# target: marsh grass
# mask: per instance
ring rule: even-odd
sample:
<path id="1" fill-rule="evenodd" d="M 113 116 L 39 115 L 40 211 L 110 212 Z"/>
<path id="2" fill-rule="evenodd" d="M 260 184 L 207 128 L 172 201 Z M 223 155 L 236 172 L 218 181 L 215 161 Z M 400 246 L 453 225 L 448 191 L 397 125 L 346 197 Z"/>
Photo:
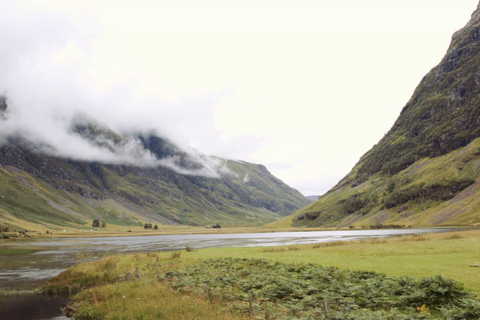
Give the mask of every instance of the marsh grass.
<path id="1" fill-rule="evenodd" d="M 457 232 L 453 233 L 450 233 L 448 234 L 444 237 L 443 238 L 444 240 L 461 239 L 463 238 L 463 235 L 461 233 Z"/>
<path id="2" fill-rule="evenodd" d="M 180 292 L 172 291 L 164 281 L 159 281 L 163 273 L 170 271 L 175 279 L 177 270 L 196 264 L 206 259 L 224 258 L 261 259 L 267 258 L 271 261 L 306 263 L 337 267 L 341 270 L 367 270 L 394 276 L 432 277 L 438 275 L 464 283 L 467 290 L 476 293 L 480 293 L 480 268 L 472 268 L 471 265 L 477 263 L 480 250 L 480 230 L 422 235 L 412 235 L 381 239 L 371 239 L 360 241 L 340 241 L 333 243 L 287 246 L 267 248 L 220 248 L 191 251 L 161 252 L 127 255 L 116 255 L 74 266 L 52 280 L 43 288 L 43 292 L 53 294 L 70 294 L 82 292 L 74 298 L 72 307 L 76 309 L 75 319 L 103 319 L 107 313 L 109 319 L 243 319 L 248 309 L 248 299 L 241 309 L 230 310 L 223 294 L 211 286 L 209 290 L 208 298 L 205 290 L 201 291 L 185 288 Z M 118 282 L 117 276 L 138 269 L 143 278 L 135 280 Z M 260 315 L 262 320 L 269 315 L 266 308 L 265 314 Z"/>
<path id="3" fill-rule="evenodd" d="M 386 238 L 373 238 L 369 239 L 359 240 L 359 243 L 370 244 L 384 244 L 388 242 L 388 239 Z"/>
<path id="4" fill-rule="evenodd" d="M 5 256 L 24 255 L 34 253 L 41 251 L 42 251 L 42 249 L 24 248 L 1 248 L 0 246 L 0 256 Z"/>
<path id="5" fill-rule="evenodd" d="M 262 249 L 263 252 L 278 252 L 293 251 L 297 251 L 301 250 L 300 247 L 296 246 L 278 246 L 274 247 L 267 247 Z"/>
<path id="6" fill-rule="evenodd" d="M 172 251 L 170 254 L 170 258 L 171 260 L 180 258 L 181 256 L 181 251 Z"/>
<path id="7" fill-rule="evenodd" d="M 347 245 L 353 243 L 353 241 L 333 241 L 331 242 L 324 242 L 316 243 L 312 245 L 312 248 L 318 248 L 327 247 L 340 246 Z"/>
<path id="8" fill-rule="evenodd" d="M 152 320 L 163 319 L 168 320 L 213 319 L 224 320 L 243 319 L 247 317 L 225 307 L 222 302 L 218 302 L 214 299 L 208 300 L 201 294 L 183 294 L 172 290 L 166 282 L 138 281 L 111 284 L 86 290 L 75 297 L 69 306 L 75 313 L 75 320 L 88 319 L 94 320 L 104 319 L 108 313 L 108 319 L 135 319 Z"/>
<path id="9" fill-rule="evenodd" d="M 336 241 L 328 242 L 323 242 L 317 243 L 312 245 L 312 248 L 316 248 L 331 247 L 340 246 L 351 245 L 356 243 L 371 244 L 376 244 L 387 243 L 389 239 L 385 238 L 372 238 L 368 239 L 356 240 Z"/>
<path id="10" fill-rule="evenodd" d="M 185 249 L 187 253 L 188 252 L 195 252 L 196 250 L 190 246 L 188 244 Z"/>
<path id="11" fill-rule="evenodd" d="M 93 252 L 81 252 L 76 254 L 75 257 L 76 260 L 90 260 L 101 259 L 118 254 L 119 253 L 113 252 L 95 252 L 91 251 Z"/>
<path id="12" fill-rule="evenodd" d="M 391 242 L 410 242 L 421 241 L 425 241 L 429 240 L 429 237 L 424 235 L 414 234 L 412 235 L 410 235 L 396 238 Z"/>

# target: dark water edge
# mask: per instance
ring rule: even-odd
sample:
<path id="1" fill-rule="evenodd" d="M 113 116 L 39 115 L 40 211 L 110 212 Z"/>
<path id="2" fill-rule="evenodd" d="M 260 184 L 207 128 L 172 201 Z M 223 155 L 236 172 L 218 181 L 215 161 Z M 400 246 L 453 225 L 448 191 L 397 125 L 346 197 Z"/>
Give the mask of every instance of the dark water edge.
<path id="1" fill-rule="evenodd" d="M 0 319 L 5 320 L 59 320 L 70 319 L 63 315 L 62 308 L 66 306 L 67 302 L 67 298 L 52 298 L 37 294 L 20 294 L 22 295 L 0 296 Z"/>

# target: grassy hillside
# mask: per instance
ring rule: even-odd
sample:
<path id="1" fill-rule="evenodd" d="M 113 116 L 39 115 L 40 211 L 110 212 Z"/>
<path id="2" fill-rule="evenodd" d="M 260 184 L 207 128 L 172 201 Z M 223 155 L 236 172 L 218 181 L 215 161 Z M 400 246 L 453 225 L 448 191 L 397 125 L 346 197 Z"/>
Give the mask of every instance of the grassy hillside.
<path id="1" fill-rule="evenodd" d="M 222 173 L 215 177 L 177 172 L 175 168 L 159 165 L 153 167 L 107 164 L 54 157 L 37 151 L 28 141 L 16 138 L 0 146 L 0 228 L 37 230 L 73 228 L 90 228 L 94 219 L 104 222 L 109 226 L 142 226 L 146 223 L 162 225 L 175 225 L 210 226 L 219 224 L 223 227 L 234 226 L 255 226 L 268 223 L 285 216 L 309 203 L 305 197 L 276 178 L 263 165 L 214 158 L 215 163 L 223 166 Z M 202 167 L 201 165 L 189 159 L 187 154 L 181 152 L 157 138 L 155 143 L 149 141 L 152 151 L 168 156 L 165 152 L 174 152 L 180 168 Z M 120 142 L 118 135 L 108 134 Z M 161 143 L 166 147 L 161 149 Z"/>
<path id="2" fill-rule="evenodd" d="M 360 160 L 348 175 L 315 203 L 276 223 L 271 226 L 348 226 L 365 227 L 383 224 L 398 225 L 471 225 L 480 223 L 478 166 L 480 162 L 479 140 L 480 132 L 480 39 L 478 31 L 480 27 L 480 8 L 473 13 L 470 23 L 453 35 L 451 44 L 443 60 L 424 77 L 389 132 L 370 150 Z"/>
<path id="3" fill-rule="evenodd" d="M 294 215 L 285 218 L 276 224 L 291 224 L 295 226 L 345 226 L 367 227 L 379 225 L 427 226 L 438 225 L 475 225 L 480 224 L 480 197 L 478 197 L 480 172 L 480 139 L 476 139 L 466 147 L 452 152 L 441 157 L 422 159 L 393 176 L 384 176 L 379 173 L 372 176 L 366 181 L 358 185 L 333 190 L 322 196 L 317 202 L 297 211 Z"/>

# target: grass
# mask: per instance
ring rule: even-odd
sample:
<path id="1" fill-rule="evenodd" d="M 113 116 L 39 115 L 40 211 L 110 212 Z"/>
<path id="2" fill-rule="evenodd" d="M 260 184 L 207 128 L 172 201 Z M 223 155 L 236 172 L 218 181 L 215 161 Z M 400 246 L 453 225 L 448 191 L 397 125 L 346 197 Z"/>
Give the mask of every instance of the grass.
<path id="1" fill-rule="evenodd" d="M 14 248 L 4 247 L 0 247 L 0 257 L 3 256 L 9 256 L 20 255 L 29 254 L 37 252 L 42 251 L 42 249 L 22 248 Z"/>
<path id="2" fill-rule="evenodd" d="M 334 266 L 344 269 L 366 270 L 378 272 L 396 276 L 408 276 L 422 277 L 440 274 L 445 277 L 457 280 L 464 283 L 467 290 L 480 294 L 480 269 L 470 267 L 471 264 L 480 263 L 480 230 L 440 234 L 414 235 L 384 239 L 373 239 L 358 241 L 353 241 L 313 244 L 314 245 L 297 245 L 298 250 L 281 250 L 269 252 L 262 248 L 221 248 L 213 250 L 202 250 L 201 254 L 205 259 L 228 256 L 242 258 L 264 258 L 277 261 L 313 263 L 329 266 Z"/>
<path id="3" fill-rule="evenodd" d="M 309 203 L 302 195 L 281 182 L 260 166 L 243 162 L 228 161 L 224 163 L 240 175 L 230 175 L 224 179 L 215 179 L 196 176 L 184 176 L 165 168 L 141 168 L 134 170 L 119 171 L 116 167 L 99 165 L 94 168 L 83 162 L 68 161 L 39 154 L 29 154 L 28 160 L 18 159 L 17 168 L 0 166 L 0 231 L 2 226 L 15 230 L 28 230 L 44 234 L 47 230 L 54 231 L 89 229 L 94 219 L 106 222 L 110 229 L 134 228 L 145 223 L 159 224 L 212 225 L 219 223 L 224 227 L 248 226 L 256 227 L 276 220 Z M 22 170 L 26 166 L 31 169 L 28 173 Z M 247 175 L 251 183 L 242 181 Z M 106 197 L 105 192 L 116 195 Z M 153 217 L 152 212 L 159 216 Z"/>
<path id="4" fill-rule="evenodd" d="M 416 318 L 418 311 L 423 305 L 428 306 L 429 312 L 423 312 L 427 319 L 449 319 L 453 309 L 458 319 L 458 310 L 471 309 L 475 310 L 476 315 L 480 316 L 480 302 L 473 299 L 472 295 L 467 293 L 458 282 L 438 276 L 417 279 L 410 277 L 394 277 L 368 271 L 354 271 L 322 266 L 315 264 L 306 264 L 274 262 L 266 259 L 216 258 L 162 274 L 160 279 L 170 282 L 170 286 L 178 291 L 204 293 L 215 296 L 214 301 L 222 300 L 233 308 L 254 314 L 258 318 L 268 311 L 274 319 L 361 319 L 390 319 L 392 314 L 408 316 L 408 319 Z M 251 308 L 246 308 L 245 303 L 252 297 Z M 460 316 L 465 318 L 473 319 L 461 311 Z M 464 303 L 465 297 L 475 301 Z M 374 311 L 376 316 L 370 317 Z M 327 307 L 321 307 L 326 302 Z"/>
<path id="5" fill-rule="evenodd" d="M 308 226 L 306 227 L 334 226 L 347 227 L 351 225 L 358 228 L 379 224 L 393 224 L 409 226 L 448 226 L 452 225 L 463 226 L 480 225 L 478 210 L 480 200 L 476 195 L 479 190 L 480 173 L 478 166 L 480 155 L 480 137 L 463 148 L 458 149 L 440 157 L 430 158 L 420 158 L 405 169 L 393 175 L 378 172 L 359 184 L 356 174 L 361 166 L 356 166 L 334 189 L 319 198 L 316 202 L 297 211 L 293 214 L 270 224 L 269 227 Z"/>
<path id="6" fill-rule="evenodd" d="M 107 313 L 109 319 L 135 319 L 152 320 L 156 319 L 175 320 L 206 319 L 231 320 L 243 318 L 238 312 L 226 309 L 221 304 L 213 303 L 200 295 L 190 295 L 172 291 L 169 287 L 168 283 L 148 280 L 144 282 L 134 281 L 112 284 L 84 291 L 74 299 L 69 308 L 76 311 L 75 319 L 104 319 Z M 85 305 L 85 301 L 91 302 Z"/>
<path id="7" fill-rule="evenodd" d="M 249 318 L 228 307 L 228 303 L 219 298 L 211 301 L 203 294 L 187 289 L 180 292 L 171 289 L 159 279 L 163 273 L 176 270 L 197 264 L 207 259 L 232 258 L 265 259 L 287 263 L 311 263 L 320 265 L 337 267 L 341 270 L 366 270 L 393 276 L 433 277 L 437 275 L 463 283 L 466 290 L 474 294 L 480 294 L 480 269 L 471 266 L 480 262 L 480 230 L 474 230 L 441 234 L 413 235 L 383 239 L 375 239 L 292 246 L 243 248 L 222 248 L 169 252 L 152 252 L 141 254 L 109 256 L 103 259 L 77 265 L 53 279 L 43 288 L 43 292 L 49 294 L 70 294 L 82 292 L 74 298 L 71 304 L 77 319 L 103 319 L 106 313 L 110 319 L 240 319 Z M 132 281 L 119 281 L 117 277 L 129 273 L 134 275 L 137 269 L 142 280 L 131 277 Z"/>

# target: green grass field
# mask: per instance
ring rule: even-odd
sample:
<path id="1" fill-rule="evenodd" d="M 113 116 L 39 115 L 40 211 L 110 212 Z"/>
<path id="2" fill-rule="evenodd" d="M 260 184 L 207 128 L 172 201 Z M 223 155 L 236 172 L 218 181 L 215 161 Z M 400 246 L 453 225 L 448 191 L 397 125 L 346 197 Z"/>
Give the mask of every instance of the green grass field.
<path id="1" fill-rule="evenodd" d="M 404 236 L 394 238 L 279 247 L 233 248 L 221 248 L 196 250 L 192 248 L 184 251 L 113 256 L 100 260 L 75 266 L 51 281 L 42 290 L 49 294 L 61 294 L 81 292 L 72 299 L 71 307 L 75 312 L 76 319 L 105 319 L 104 315 L 108 314 L 110 319 L 241 319 L 251 317 L 248 313 L 248 303 L 243 300 L 243 309 L 233 308 L 231 303 L 223 298 L 229 291 L 218 293 L 216 299 L 208 298 L 193 287 L 179 291 L 171 289 L 167 281 L 158 281 L 165 272 L 176 272 L 185 268 L 201 264 L 204 260 L 221 258 L 266 259 L 272 262 L 292 263 L 296 265 L 309 263 L 329 267 L 336 267 L 340 270 L 364 270 L 396 277 L 413 277 L 417 279 L 439 275 L 446 279 L 452 279 L 462 283 L 466 291 L 473 295 L 480 293 L 480 268 L 475 266 L 480 263 L 480 231 L 464 231 L 452 233 Z M 381 319 L 398 311 L 372 310 L 351 319 Z M 429 311 L 429 306 L 418 305 L 418 316 L 426 316 L 426 319 L 448 319 L 441 315 L 439 309 Z M 135 279 L 135 273 L 131 273 L 131 281 L 118 282 L 117 276 L 137 269 L 142 280 Z M 459 308 L 466 310 L 470 308 L 475 312 L 480 312 L 480 302 L 472 299 L 471 305 Z M 291 317 L 291 310 L 276 309 L 272 313 L 282 314 L 286 318 Z M 415 319 L 410 312 L 417 313 L 416 308 L 406 310 L 410 318 L 393 317 L 390 319 Z M 254 316 L 263 319 L 268 317 L 267 310 L 262 309 L 262 313 Z M 462 314 L 465 319 L 478 319 L 477 314 L 472 312 L 473 316 Z M 196 284 L 204 291 L 206 283 Z"/>

